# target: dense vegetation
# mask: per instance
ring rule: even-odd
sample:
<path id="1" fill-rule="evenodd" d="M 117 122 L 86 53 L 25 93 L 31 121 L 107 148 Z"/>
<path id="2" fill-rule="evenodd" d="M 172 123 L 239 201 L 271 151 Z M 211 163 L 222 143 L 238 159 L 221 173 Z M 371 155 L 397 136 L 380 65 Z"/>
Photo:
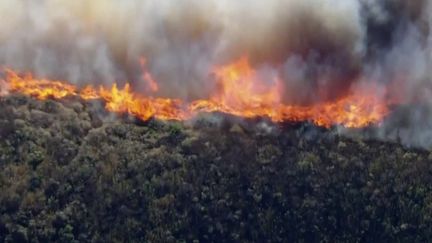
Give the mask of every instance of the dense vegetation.
<path id="1" fill-rule="evenodd" d="M 0 99 L 0 242 L 205 242 L 425 242 L 432 237 L 432 154 L 422 150 L 409 150 L 397 144 L 342 137 L 333 132 L 315 128 L 306 124 L 272 128 L 257 122 L 253 124 L 237 121 L 215 121 L 200 119 L 190 124 L 154 121 L 142 123 L 129 118 L 113 119 L 112 115 L 100 112 L 100 103 L 87 104 L 77 100 L 57 101 L 38 101 L 20 96 Z"/>

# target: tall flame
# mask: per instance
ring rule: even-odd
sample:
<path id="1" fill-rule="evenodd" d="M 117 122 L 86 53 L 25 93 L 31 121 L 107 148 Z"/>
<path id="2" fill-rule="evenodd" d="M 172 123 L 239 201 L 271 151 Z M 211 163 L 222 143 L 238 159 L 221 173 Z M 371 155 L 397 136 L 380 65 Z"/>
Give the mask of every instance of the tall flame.
<path id="1" fill-rule="evenodd" d="M 278 79 L 275 85 L 266 85 L 258 79 L 255 71 L 250 66 L 246 58 L 243 58 L 238 61 L 227 66 L 223 66 L 215 69 L 214 73 L 220 88 L 209 100 L 199 100 L 192 103 L 192 110 L 213 111 L 218 111 L 235 115 L 247 117 L 266 116 L 272 118 L 276 116 L 274 107 L 277 107 L 280 103 L 280 93 Z"/>
<path id="2" fill-rule="evenodd" d="M 6 84 L 8 91 L 25 94 L 43 100 L 50 98 L 59 99 L 69 96 L 77 96 L 85 100 L 100 99 L 104 101 L 107 110 L 114 112 L 131 114 L 146 121 L 152 117 L 165 120 L 184 120 L 189 119 L 199 112 L 220 112 L 248 118 L 259 117 L 267 117 L 276 122 L 291 121 L 311 121 L 320 126 L 327 127 L 334 125 L 341 125 L 352 128 L 365 126 L 372 124 L 380 123 L 389 112 L 388 104 L 384 102 L 373 92 L 359 92 L 353 93 L 334 101 L 324 102 L 306 106 L 282 104 L 282 84 L 276 76 L 270 83 L 262 81 L 257 73 L 249 64 L 247 58 L 243 58 L 231 64 L 215 68 L 214 73 L 218 88 L 216 92 L 208 99 L 198 100 L 188 103 L 178 99 L 158 98 L 147 96 L 134 92 L 128 83 L 121 89 L 115 84 L 110 87 L 98 86 L 100 87 L 88 86 L 81 89 L 67 82 L 35 78 L 31 75 L 20 75 L 12 69 L 5 69 L 6 77 L 2 82 Z M 156 92 L 160 88 L 149 72 L 144 70 L 143 78 L 152 92 Z M 145 59 L 141 59 L 141 64 L 144 69 Z"/>
<path id="3" fill-rule="evenodd" d="M 311 121 L 320 126 L 328 127 L 338 124 L 348 127 L 362 127 L 381 122 L 389 112 L 387 104 L 381 100 L 375 92 L 371 92 L 374 87 L 370 87 L 362 92 L 354 93 L 341 98 L 335 101 L 319 103 L 307 106 L 291 105 L 282 104 L 281 97 L 282 85 L 279 79 L 276 77 L 273 83 L 269 85 L 258 79 L 256 72 L 251 68 L 246 58 L 243 58 L 232 64 L 215 69 L 216 77 L 221 89 L 213 96 L 208 100 L 202 100 L 196 101 L 191 104 L 191 109 L 195 111 L 199 110 L 208 112 L 219 111 L 243 117 L 270 117 L 274 122 L 291 121 Z"/>

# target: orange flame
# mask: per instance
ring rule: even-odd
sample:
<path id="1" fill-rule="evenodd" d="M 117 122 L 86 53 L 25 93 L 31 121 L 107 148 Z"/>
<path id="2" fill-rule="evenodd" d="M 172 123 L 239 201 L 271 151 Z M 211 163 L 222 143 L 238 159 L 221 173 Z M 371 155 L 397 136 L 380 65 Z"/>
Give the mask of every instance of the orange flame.
<path id="1" fill-rule="evenodd" d="M 28 95 L 42 100 L 50 98 L 59 99 L 69 96 L 77 96 L 85 100 L 102 99 L 105 103 L 106 109 L 112 112 L 131 114 L 146 121 L 152 117 L 165 120 L 184 120 L 189 119 L 199 112 L 220 112 L 248 118 L 259 117 L 267 117 L 276 122 L 291 121 L 311 121 L 317 125 L 327 127 L 334 125 L 341 125 L 352 128 L 363 127 L 372 124 L 380 123 L 389 112 L 388 105 L 384 102 L 373 92 L 357 92 L 333 101 L 319 103 L 307 106 L 292 105 L 282 104 L 281 83 L 276 76 L 272 83 L 266 83 L 259 79 L 255 70 L 251 68 L 247 59 L 243 58 L 236 62 L 225 66 L 215 68 L 214 73 L 219 88 L 209 99 L 197 100 L 190 103 L 186 103 L 178 99 L 147 97 L 134 92 L 128 83 L 121 89 L 115 84 L 110 87 L 98 86 L 100 87 L 87 86 L 81 89 L 71 84 L 61 81 L 34 78 L 30 75 L 20 75 L 10 69 L 6 69 L 6 77 L 3 82 L 7 84 L 7 91 Z M 148 72 L 144 72 L 149 74 L 145 80 L 151 80 L 155 85 L 154 92 L 158 89 L 157 84 Z M 144 58 L 141 65 L 145 64 Z"/>
<path id="2" fill-rule="evenodd" d="M 8 85 L 9 92 L 20 93 L 43 100 L 50 98 L 60 99 L 69 96 L 78 96 L 84 100 L 101 99 L 105 101 L 107 110 L 120 113 L 128 113 L 136 116 L 141 119 L 146 120 L 152 117 L 169 120 L 176 120 L 185 119 L 185 116 L 179 108 L 181 101 L 173 99 L 151 98 L 142 97 L 132 92 L 129 83 L 123 89 L 119 89 L 115 83 L 110 89 L 102 86 L 95 88 L 91 86 L 87 86 L 81 90 L 78 90 L 77 87 L 62 81 L 54 81 L 43 79 L 35 79 L 30 75 L 21 76 L 7 68 L 5 81 Z"/>
<path id="3" fill-rule="evenodd" d="M 140 60 L 141 67 L 143 71 L 142 79 L 143 77 L 143 79 L 146 83 L 148 87 L 151 92 L 156 92 L 159 90 L 159 86 L 152 76 L 146 69 L 147 60 L 146 59 L 142 57 Z"/>
<path id="4" fill-rule="evenodd" d="M 10 69 L 6 69 L 6 82 L 10 91 L 17 92 L 27 95 L 32 96 L 39 99 L 46 99 L 50 97 L 58 99 L 68 96 L 76 95 L 76 87 L 70 84 L 60 81 L 55 81 L 43 79 L 34 79 L 30 73 L 24 76 L 19 76 L 17 73 Z"/>
<path id="5" fill-rule="evenodd" d="M 273 85 L 266 85 L 258 79 L 256 73 L 250 66 L 247 59 L 243 58 L 233 64 L 216 69 L 215 73 L 218 82 L 222 88 L 215 95 L 208 100 L 202 100 L 196 101 L 191 104 L 191 110 L 211 112 L 218 111 L 244 117 L 270 117 L 274 122 L 291 121 L 311 121 L 320 126 L 328 127 L 338 124 L 352 128 L 365 126 L 381 122 L 389 112 L 388 106 L 373 92 L 364 92 L 352 94 L 342 98 L 336 101 L 320 103 L 308 106 L 290 105 L 286 105 L 281 102 L 281 84 L 277 77 Z"/>
<path id="6" fill-rule="evenodd" d="M 255 71 L 250 67 L 246 58 L 243 58 L 238 61 L 230 65 L 217 68 L 214 72 L 216 76 L 220 89 L 217 93 L 208 100 L 201 100 L 193 102 L 191 106 L 192 110 L 215 111 L 219 111 L 245 117 L 267 116 L 272 118 L 276 115 L 273 107 L 277 106 L 280 103 L 279 86 L 277 82 L 274 86 L 265 85 L 257 79 Z"/>

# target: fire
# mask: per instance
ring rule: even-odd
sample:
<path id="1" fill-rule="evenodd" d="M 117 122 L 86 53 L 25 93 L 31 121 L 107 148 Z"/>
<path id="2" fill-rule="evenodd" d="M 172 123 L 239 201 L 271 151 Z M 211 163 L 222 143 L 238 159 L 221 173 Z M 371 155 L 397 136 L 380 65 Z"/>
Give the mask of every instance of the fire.
<path id="1" fill-rule="evenodd" d="M 276 116 L 274 108 L 280 104 L 279 85 L 276 79 L 276 85 L 266 85 L 258 79 L 255 71 L 250 66 L 246 58 L 243 58 L 238 61 L 230 65 L 218 68 L 214 71 L 220 90 L 213 95 L 209 100 L 201 100 L 193 102 L 191 106 L 193 110 L 198 110 L 210 112 L 214 111 L 218 111 L 244 117 L 248 117 L 267 116 L 271 118 Z"/>
<path id="2" fill-rule="evenodd" d="M 294 121 L 292 122 L 310 121 L 319 126 L 328 127 L 335 125 L 341 125 L 352 128 L 360 127 L 380 123 L 389 112 L 388 105 L 374 92 L 370 92 L 376 87 L 371 87 L 361 92 L 353 93 L 334 101 L 328 101 L 306 106 L 283 104 L 282 99 L 282 83 L 276 75 L 270 82 L 261 80 L 256 70 L 252 69 L 246 57 L 231 64 L 215 68 L 213 72 L 217 83 L 218 90 L 207 99 L 199 100 L 188 103 L 178 99 L 162 98 L 157 98 L 134 92 L 128 83 L 121 89 L 115 84 L 110 87 L 98 86 L 87 86 L 81 89 L 64 81 L 37 79 L 30 75 L 21 75 L 10 69 L 5 70 L 5 79 L 1 82 L 6 84 L 8 92 L 20 93 L 43 100 L 50 98 L 59 99 L 69 96 L 75 96 L 85 100 L 104 100 L 107 111 L 130 114 L 142 120 L 147 120 L 153 117 L 164 120 L 186 120 L 191 118 L 199 112 L 220 112 L 248 118 L 259 117 L 267 117 L 275 122 Z M 155 92 L 160 88 L 149 72 L 143 71 L 143 80 L 147 82 L 150 91 Z M 146 61 L 142 58 L 141 65 L 144 70 Z"/>
<path id="3" fill-rule="evenodd" d="M 140 64 L 143 71 L 142 79 L 146 82 L 146 84 L 151 92 L 156 92 L 159 90 L 159 86 L 152 76 L 146 69 L 147 60 L 146 59 L 142 57 L 141 59 L 140 57 Z"/>
<path id="4" fill-rule="evenodd" d="M 63 98 L 67 96 L 72 96 L 77 94 L 77 90 L 75 86 L 66 83 L 62 81 L 55 81 L 43 79 L 34 79 L 31 74 L 20 76 L 17 73 L 10 69 L 6 69 L 6 78 L 5 82 L 6 82 L 9 90 L 13 92 L 18 92 L 27 95 L 32 96 L 39 99 L 46 99 L 52 97 L 58 99 Z"/>
<path id="5" fill-rule="evenodd" d="M 272 84 L 266 84 L 258 78 L 257 74 L 250 66 L 246 58 L 242 58 L 238 62 L 216 69 L 215 72 L 218 84 L 221 88 L 217 93 L 208 100 L 202 100 L 196 101 L 191 104 L 191 110 L 211 112 L 218 111 L 244 117 L 268 117 L 275 122 L 292 121 L 311 121 L 320 126 L 327 127 L 338 124 L 351 128 L 362 127 L 372 124 L 379 123 L 389 112 L 388 106 L 373 92 L 374 87 L 369 87 L 369 89 L 359 93 L 354 93 L 335 101 L 318 103 L 310 106 L 288 105 L 282 103 L 281 84 L 277 76 Z"/>
<path id="6" fill-rule="evenodd" d="M 106 108 L 110 111 L 122 113 L 128 113 L 136 116 L 144 120 L 147 120 L 152 117 L 167 120 L 177 120 L 186 119 L 180 108 L 181 101 L 173 99 L 153 98 L 149 98 L 143 97 L 132 92 L 129 84 L 126 84 L 123 89 L 118 89 L 116 84 L 114 84 L 111 89 L 106 89 L 100 86 L 99 93 L 100 97 L 106 102 Z"/>
<path id="7" fill-rule="evenodd" d="M 59 99 L 69 96 L 78 96 L 85 100 L 101 99 L 105 101 L 105 106 L 107 110 L 114 112 L 131 114 L 141 119 L 146 120 L 152 117 L 169 120 L 176 120 L 185 119 L 185 116 L 179 108 L 181 102 L 178 100 L 157 98 L 143 97 L 132 92 L 130 85 L 126 84 L 123 89 L 119 89 L 115 83 L 111 88 L 87 86 L 80 90 L 75 86 L 62 81 L 57 81 L 42 79 L 36 79 L 29 75 L 20 76 L 11 69 L 7 69 L 5 83 L 7 84 L 9 92 L 21 93 L 30 96 L 43 100 L 50 98 Z"/>

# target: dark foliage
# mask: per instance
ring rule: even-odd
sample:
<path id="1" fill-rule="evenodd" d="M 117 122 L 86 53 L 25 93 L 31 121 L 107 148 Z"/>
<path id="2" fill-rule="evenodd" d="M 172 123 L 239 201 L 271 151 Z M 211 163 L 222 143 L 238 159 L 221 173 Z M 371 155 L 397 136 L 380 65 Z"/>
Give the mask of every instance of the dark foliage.
<path id="1" fill-rule="evenodd" d="M 246 126 L 240 122 L 228 122 L 216 125 L 204 119 L 191 125 L 169 122 L 152 121 L 138 124 L 130 119 L 111 119 L 97 115 L 98 105 L 72 100 L 63 102 L 47 101 L 42 102 L 23 97 L 8 97 L 0 101 L 0 242 L 239 242 L 426 242 L 432 238 L 432 154 L 426 151 L 409 150 L 397 144 L 341 137 L 331 131 L 323 131 L 307 125 L 289 126 L 272 132 L 257 126 Z"/>

